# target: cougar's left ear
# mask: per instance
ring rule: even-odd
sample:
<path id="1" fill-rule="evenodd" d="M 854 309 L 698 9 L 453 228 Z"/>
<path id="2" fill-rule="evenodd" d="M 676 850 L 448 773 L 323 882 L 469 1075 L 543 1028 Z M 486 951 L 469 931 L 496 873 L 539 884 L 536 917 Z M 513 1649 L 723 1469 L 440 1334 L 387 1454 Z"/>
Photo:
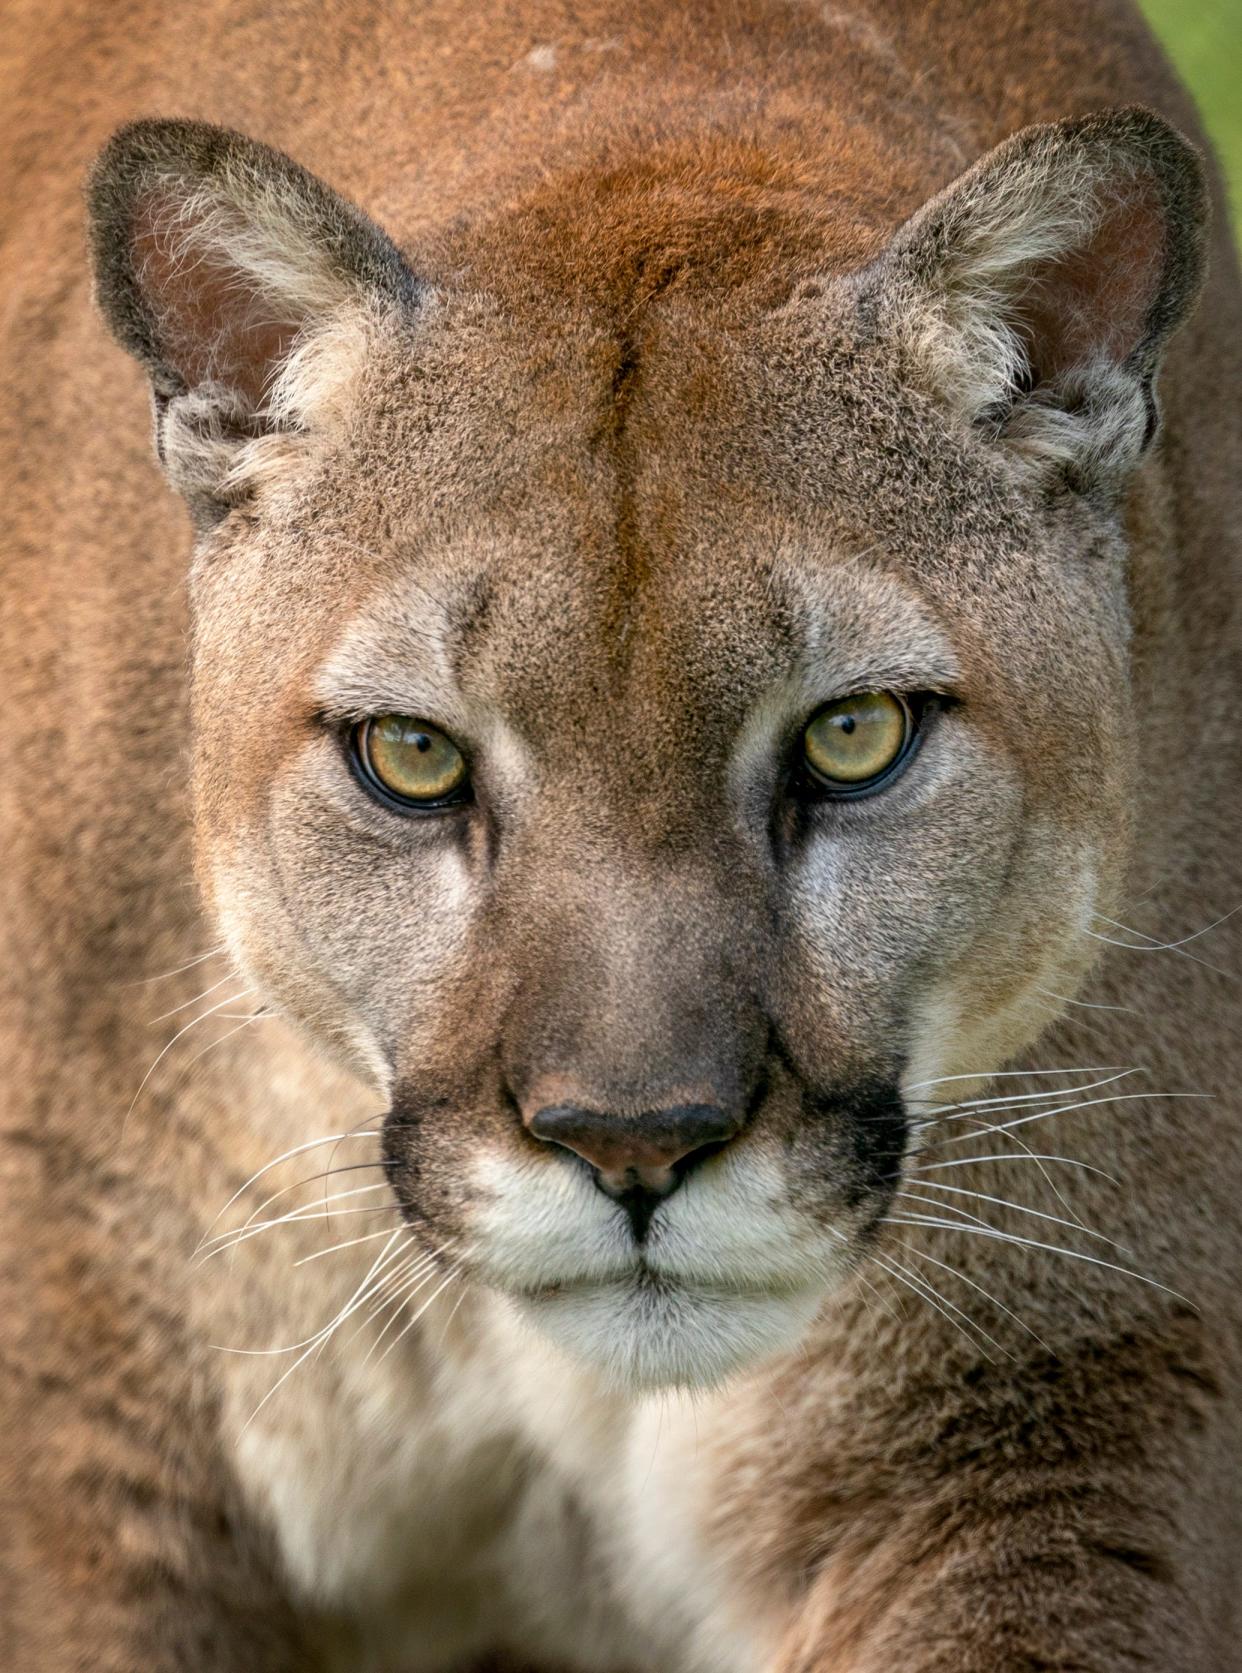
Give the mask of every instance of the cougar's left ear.
<path id="1" fill-rule="evenodd" d="M 1165 121 L 1145 109 L 1127 108 L 1021 131 L 989 154 L 914 215 L 860 280 L 880 316 L 896 319 L 919 375 L 962 419 L 1045 469 L 1059 468 L 1079 491 L 1113 491 L 1149 445 L 1158 426 L 1154 384 L 1165 345 L 1191 309 L 1202 281 L 1208 206 L 1204 170 L 1197 151 Z"/>
<path id="2" fill-rule="evenodd" d="M 282 154 L 234 132 L 194 122 L 163 120 L 133 123 L 115 133 L 94 166 L 87 188 L 97 299 L 117 340 L 148 369 L 154 391 L 159 456 L 171 481 L 186 496 L 196 520 L 210 522 L 246 491 L 248 476 L 279 455 L 279 442 L 264 455 L 261 443 L 295 434 L 324 415 L 377 314 L 414 306 L 418 287 L 396 247 L 359 210 Z"/>

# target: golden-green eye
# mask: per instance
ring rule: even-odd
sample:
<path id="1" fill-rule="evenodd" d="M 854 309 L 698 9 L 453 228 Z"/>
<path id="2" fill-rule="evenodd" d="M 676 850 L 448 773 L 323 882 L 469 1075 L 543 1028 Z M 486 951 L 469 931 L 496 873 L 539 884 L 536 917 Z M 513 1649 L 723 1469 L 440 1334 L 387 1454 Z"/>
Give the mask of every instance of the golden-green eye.
<path id="1" fill-rule="evenodd" d="M 914 728 L 912 713 L 904 700 L 888 692 L 861 692 L 827 704 L 812 717 L 803 734 L 804 761 L 816 781 L 846 793 L 856 792 L 882 777 L 902 759 L 912 739 Z"/>
<path id="2" fill-rule="evenodd" d="M 386 797 L 412 807 L 437 807 L 460 799 L 468 781 L 468 767 L 462 752 L 444 732 L 420 719 L 400 714 L 385 714 L 363 722 L 355 732 L 355 752 L 365 778 Z"/>

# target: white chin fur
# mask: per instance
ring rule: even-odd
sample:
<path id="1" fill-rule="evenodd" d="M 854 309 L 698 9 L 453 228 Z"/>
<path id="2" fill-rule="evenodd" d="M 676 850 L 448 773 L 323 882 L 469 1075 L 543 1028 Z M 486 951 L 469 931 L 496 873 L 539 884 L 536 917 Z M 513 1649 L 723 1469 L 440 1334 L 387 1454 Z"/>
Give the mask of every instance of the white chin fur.
<path id="1" fill-rule="evenodd" d="M 516 1298 L 519 1313 L 567 1354 L 595 1369 L 615 1388 L 632 1392 L 674 1388 L 693 1389 L 715 1386 L 734 1372 L 795 1344 L 807 1329 L 824 1294 L 820 1286 L 779 1293 L 757 1291 L 738 1293 L 628 1278 L 617 1282 Z"/>

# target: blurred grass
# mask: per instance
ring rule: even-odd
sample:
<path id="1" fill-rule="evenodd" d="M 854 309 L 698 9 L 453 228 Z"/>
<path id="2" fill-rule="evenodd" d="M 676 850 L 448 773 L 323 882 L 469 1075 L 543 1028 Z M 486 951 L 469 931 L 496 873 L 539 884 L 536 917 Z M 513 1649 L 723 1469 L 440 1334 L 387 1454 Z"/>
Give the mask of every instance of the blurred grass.
<path id="1" fill-rule="evenodd" d="M 1242 5 L 1242 0 L 1141 0 L 1147 16 L 1195 98 L 1227 171 L 1235 230 L 1242 227 Z"/>

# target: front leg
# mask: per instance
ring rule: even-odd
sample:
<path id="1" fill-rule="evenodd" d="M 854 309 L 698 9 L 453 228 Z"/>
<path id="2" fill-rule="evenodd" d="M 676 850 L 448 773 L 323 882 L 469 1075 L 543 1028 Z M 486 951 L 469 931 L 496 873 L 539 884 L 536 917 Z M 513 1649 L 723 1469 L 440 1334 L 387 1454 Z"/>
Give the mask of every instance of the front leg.
<path id="1" fill-rule="evenodd" d="M 246 1517 L 229 1485 L 228 1460 L 214 1451 L 212 1416 L 195 1401 L 185 1370 L 192 1353 L 169 1332 L 167 1341 L 133 1294 L 122 1309 L 109 1287 L 88 1277 L 75 1293 L 63 1331 L 52 1307 L 29 1309 L 41 1327 L 28 1360 L 0 1366 L 0 1426 L 13 1453 L 0 1468 L 0 1666 L 18 1673 L 313 1673 L 322 1668 L 316 1637 L 296 1615 L 279 1580 L 269 1539 Z"/>
<path id="2" fill-rule="evenodd" d="M 854 1434 L 780 1493 L 758 1536 L 782 1565 L 794 1603 L 769 1673 L 1222 1673 L 1236 1639 L 1226 1545 L 1237 1502 L 1231 1467 L 1230 1404 L 1204 1354 L 1202 1321 L 1184 1314 L 1104 1340 L 1081 1340 L 1075 1354 L 1041 1357 L 1016 1368 L 976 1367 L 947 1380 L 905 1383 L 899 1408 L 851 1426 Z"/>
<path id="3" fill-rule="evenodd" d="M 886 1544 L 867 1555 L 848 1577 L 835 1567 L 820 1575 L 769 1673 L 1138 1673 L 1218 1673 L 1221 1663 L 1205 1645 L 1195 1596 L 1159 1547 L 1125 1543 L 1127 1517 L 1117 1500 L 1114 1529 L 1100 1536 L 1075 1525 L 1081 1520 L 1070 1504 L 1054 1501 L 995 1515 L 976 1506 L 941 1507 L 933 1517 L 900 1519 Z"/>

